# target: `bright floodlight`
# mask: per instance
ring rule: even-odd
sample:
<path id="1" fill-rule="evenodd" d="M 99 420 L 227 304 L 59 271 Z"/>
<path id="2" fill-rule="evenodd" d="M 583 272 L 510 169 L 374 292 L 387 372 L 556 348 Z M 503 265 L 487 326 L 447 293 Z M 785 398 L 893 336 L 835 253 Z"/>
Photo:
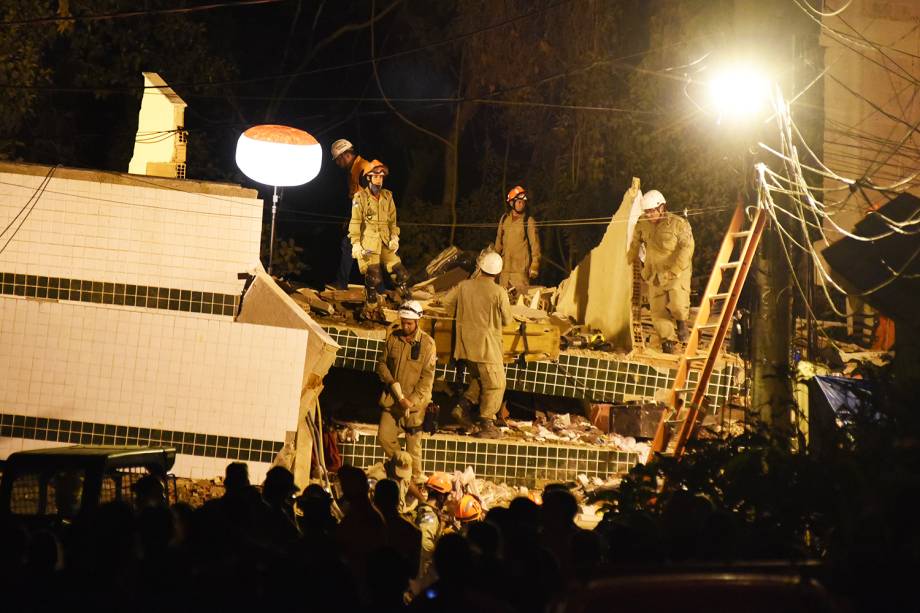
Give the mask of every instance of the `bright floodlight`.
<path id="1" fill-rule="evenodd" d="M 766 104 L 770 93 L 770 81 L 756 69 L 750 66 L 739 65 L 720 71 L 709 82 L 709 95 L 713 105 L 720 117 L 739 119 L 752 116 L 761 112 Z"/>
<path id="2" fill-rule="evenodd" d="M 248 129 L 239 138 L 236 151 L 236 162 L 241 171 L 252 180 L 268 185 L 279 187 L 301 185 L 310 181 L 317 176 L 321 167 L 322 157 L 322 149 L 314 137 L 306 132 L 292 127 L 277 125 L 258 125 Z"/>

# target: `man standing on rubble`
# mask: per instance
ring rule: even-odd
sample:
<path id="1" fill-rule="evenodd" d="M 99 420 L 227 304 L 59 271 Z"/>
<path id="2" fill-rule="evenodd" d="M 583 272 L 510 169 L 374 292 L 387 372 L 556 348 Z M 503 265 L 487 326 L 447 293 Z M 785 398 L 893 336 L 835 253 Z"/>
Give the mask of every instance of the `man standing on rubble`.
<path id="1" fill-rule="evenodd" d="M 644 194 L 641 201 L 642 215 L 636 225 L 627 255 L 628 261 L 634 265 L 639 265 L 640 245 L 645 244 L 645 255 L 641 273 L 649 288 L 649 304 L 653 325 L 660 338 L 662 352 L 675 353 L 678 340 L 683 343 L 688 339 L 689 298 L 694 242 L 690 225 L 686 218 L 666 212 L 666 200 L 658 190 L 651 190 Z"/>
<path id="2" fill-rule="evenodd" d="M 502 329 L 513 321 L 507 292 L 495 282 L 495 278 L 502 272 L 503 262 L 499 253 L 489 252 L 482 257 L 480 264 L 481 276 L 462 281 L 447 294 L 442 301 L 443 306 L 456 318 L 456 334 L 453 358 L 464 361 L 470 381 L 464 394 L 452 412 L 452 416 L 464 426 L 470 427 L 469 411 L 472 404 L 478 403 L 480 407 L 479 430 L 473 435 L 480 438 L 500 438 L 500 432 L 493 422 L 501 406 L 506 384 L 503 356 Z"/>
<path id="3" fill-rule="evenodd" d="M 353 199 L 354 195 L 360 188 L 359 179 L 361 170 L 365 162 L 363 158 L 357 154 L 351 142 L 345 139 L 339 139 L 331 144 L 331 154 L 336 165 L 347 172 L 347 189 L 349 203 Z M 346 289 L 349 281 L 353 264 L 351 245 L 347 232 L 349 222 L 345 222 L 343 230 L 346 232 L 341 244 L 341 256 L 335 284 L 336 289 Z"/>
<path id="4" fill-rule="evenodd" d="M 436 359 L 436 345 L 432 337 L 421 329 L 418 324 L 423 312 L 421 305 L 413 300 L 402 305 L 399 311 L 400 325 L 389 334 L 375 371 L 385 387 L 378 402 L 382 410 L 378 431 L 378 441 L 387 457 L 392 459 L 401 451 L 397 435 L 402 431 L 406 439 L 406 451 L 412 458 L 411 474 L 415 484 L 424 483 L 425 479 L 422 471 L 421 450 L 422 426 L 428 405 L 431 401 Z"/>
<path id="5" fill-rule="evenodd" d="M 395 203 L 391 191 L 383 188 L 384 177 L 388 174 L 388 168 L 377 160 L 363 163 L 360 178 L 362 187 L 354 194 L 348 235 L 352 246 L 352 256 L 358 261 L 359 269 L 365 279 L 365 317 L 369 319 L 382 319 L 377 290 L 382 281 L 382 264 L 392 277 L 403 301 L 411 300 L 411 293 L 407 286 L 409 274 L 397 254 L 400 230 L 397 224 Z"/>
<path id="6" fill-rule="evenodd" d="M 518 184 L 508 192 L 506 199 L 508 210 L 500 219 L 495 242 L 495 251 L 502 256 L 504 264 L 498 283 L 505 288 L 513 288 L 520 294 L 526 291 L 530 281 L 538 276 L 541 254 L 539 238 L 534 219 L 527 210 L 527 197 L 526 190 Z"/>

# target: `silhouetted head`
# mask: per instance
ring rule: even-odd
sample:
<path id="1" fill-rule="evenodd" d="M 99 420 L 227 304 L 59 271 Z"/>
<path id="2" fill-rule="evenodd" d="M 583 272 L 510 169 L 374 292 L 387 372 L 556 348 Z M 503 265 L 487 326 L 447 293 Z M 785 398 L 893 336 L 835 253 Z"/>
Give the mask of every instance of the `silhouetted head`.
<path id="1" fill-rule="evenodd" d="M 390 479 L 384 479 L 377 482 L 374 492 L 374 503 L 378 510 L 385 515 L 391 515 L 397 512 L 399 501 L 399 485 L 394 481 Z"/>
<path id="2" fill-rule="evenodd" d="M 508 507 L 511 517 L 512 524 L 518 527 L 529 526 L 536 526 L 539 522 L 539 513 L 540 507 L 534 502 L 528 498 L 524 497 L 519 497 L 512 500 Z"/>
<path id="3" fill-rule="evenodd" d="M 350 502 L 367 501 L 369 489 L 366 473 L 359 468 L 349 465 L 343 465 L 337 473 L 342 490 L 344 498 Z"/>
<path id="4" fill-rule="evenodd" d="M 163 482 L 157 477 L 149 473 L 137 480 L 131 487 L 135 497 L 135 505 L 138 509 L 149 506 L 165 506 L 167 502 L 165 488 Z"/>
<path id="5" fill-rule="evenodd" d="M 294 483 L 294 478 L 292 473 L 287 469 L 281 466 L 275 466 L 268 471 L 263 486 L 263 497 L 269 504 L 276 504 L 292 499 L 293 494 L 300 490 Z"/>
<path id="6" fill-rule="evenodd" d="M 546 526 L 561 526 L 572 525 L 579 509 L 576 499 L 569 491 L 563 490 L 553 490 L 545 493 L 543 497 L 543 521 Z"/>
<path id="7" fill-rule="evenodd" d="M 232 494 L 237 493 L 245 487 L 250 485 L 249 473 L 247 464 L 243 462 L 233 462 L 228 464 L 225 470 L 224 486 L 227 493 Z"/>

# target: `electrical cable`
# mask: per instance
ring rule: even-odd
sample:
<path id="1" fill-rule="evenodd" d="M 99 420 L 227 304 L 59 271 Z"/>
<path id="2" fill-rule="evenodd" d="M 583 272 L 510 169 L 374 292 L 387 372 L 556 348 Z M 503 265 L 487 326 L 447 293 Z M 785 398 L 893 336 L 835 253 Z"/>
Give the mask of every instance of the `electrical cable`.
<path id="1" fill-rule="evenodd" d="M 34 210 L 44 193 L 47 186 L 50 182 L 58 165 L 50 168 L 48 172 L 39 185 L 20 210 L 11 220 L 0 234 L 0 237 L 7 232 L 15 222 L 17 218 L 21 218 L 16 228 L 12 231 L 4 244 L 0 249 L 0 253 L 3 253 L 15 237 L 26 221 Z M 27 208 L 31 204 L 31 208 Z"/>

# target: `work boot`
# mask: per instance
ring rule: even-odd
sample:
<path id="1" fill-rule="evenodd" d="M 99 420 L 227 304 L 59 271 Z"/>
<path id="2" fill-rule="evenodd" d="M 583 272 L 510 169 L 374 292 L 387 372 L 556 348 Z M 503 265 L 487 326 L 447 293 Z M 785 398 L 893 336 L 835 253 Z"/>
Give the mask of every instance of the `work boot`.
<path id="1" fill-rule="evenodd" d="M 461 400 L 455 405 L 451 411 L 451 416 L 464 430 L 472 430 L 473 424 L 469 416 L 470 414 L 470 402 L 465 398 L 461 398 Z"/>
<path id="2" fill-rule="evenodd" d="M 396 287 L 404 303 L 412 299 L 412 292 L 408 287 L 408 283 L 410 276 L 408 271 L 402 263 L 397 263 L 393 268 L 392 274 L 393 274 Z"/>
<path id="3" fill-rule="evenodd" d="M 668 354 L 672 354 L 676 353 L 676 342 L 672 340 L 663 340 L 661 343 L 661 352 Z"/>
<path id="4" fill-rule="evenodd" d="M 689 337 L 689 330 L 687 324 L 685 320 L 676 320 L 676 332 L 679 342 L 685 343 Z"/>
<path id="5" fill-rule="evenodd" d="M 397 290 L 401 298 L 403 303 L 412 300 L 412 292 L 405 283 L 397 285 Z"/>
<path id="6" fill-rule="evenodd" d="M 494 439 L 501 438 L 501 432 L 492 419 L 483 419 L 478 422 L 478 431 L 472 435 L 477 438 L 487 438 Z"/>

